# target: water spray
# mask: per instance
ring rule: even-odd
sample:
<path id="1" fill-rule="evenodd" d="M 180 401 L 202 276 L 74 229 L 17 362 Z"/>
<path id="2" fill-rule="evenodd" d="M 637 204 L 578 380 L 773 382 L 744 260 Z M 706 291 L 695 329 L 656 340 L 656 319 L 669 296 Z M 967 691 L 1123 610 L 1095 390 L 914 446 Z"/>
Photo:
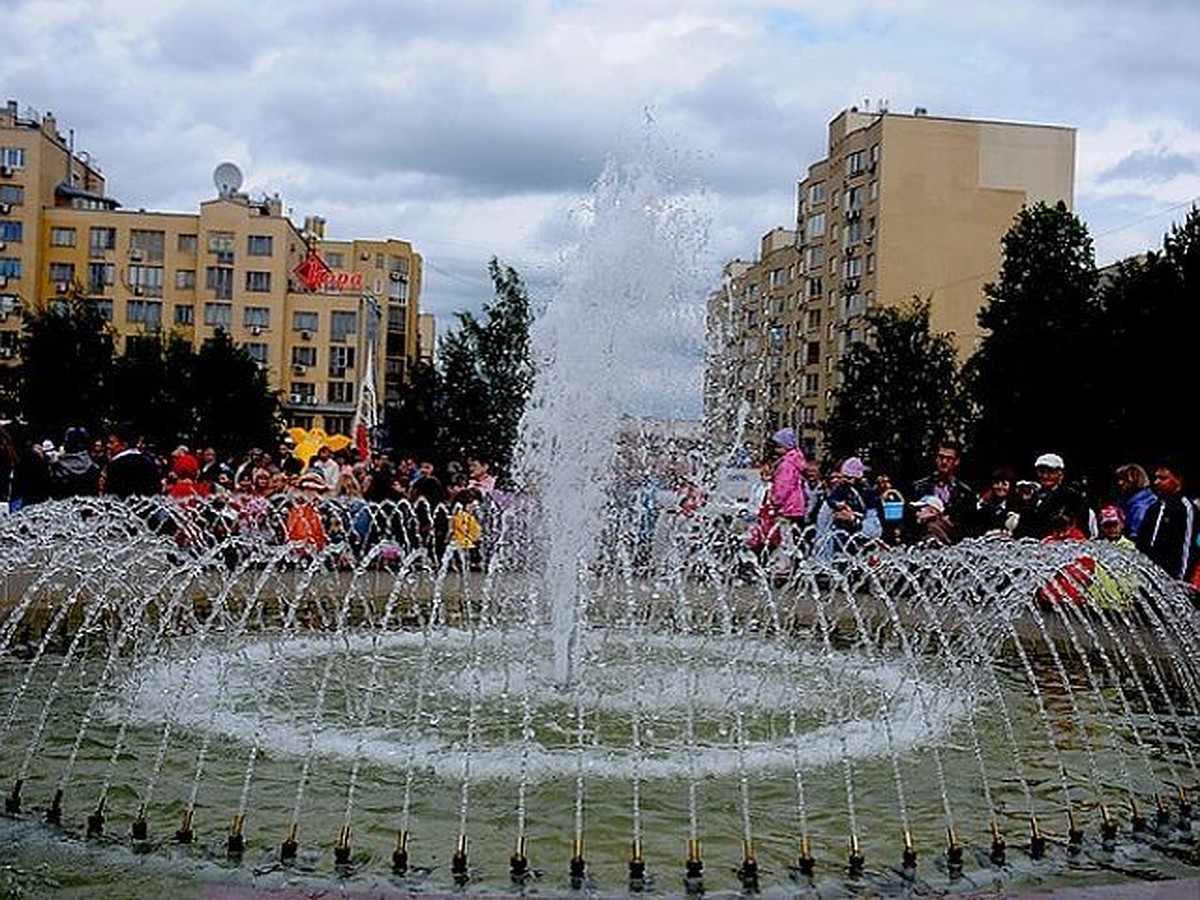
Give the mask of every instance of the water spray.
<path id="1" fill-rule="evenodd" d="M 245 849 L 244 829 L 245 819 L 244 815 L 239 813 L 234 815 L 226 845 L 227 857 L 234 860 L 240 859 Z"/>
<path id="2" fill-rule="evenodd" d="M 397 831 L 396 846 L 392 855 L 392 870 L 394 874 L 401 876 L 406 875 L 409 867 L 408 840 L 408 833 L 404 828 Z"/>

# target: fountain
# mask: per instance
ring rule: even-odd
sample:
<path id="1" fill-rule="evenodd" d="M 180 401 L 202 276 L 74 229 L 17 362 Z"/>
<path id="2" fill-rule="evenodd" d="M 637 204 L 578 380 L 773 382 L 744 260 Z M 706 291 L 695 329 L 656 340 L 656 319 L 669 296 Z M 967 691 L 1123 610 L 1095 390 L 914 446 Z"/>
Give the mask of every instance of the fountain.
<path id="1" fill-rule="evenodd" d="M 287 497 L 258 510 L 257 538 L 238 530 L 238 508 L 218 502 L 185 508 L 94 499 L 41 505 L 0 519 L 0 773 L 7 796 L 0 830 L 15 887 L 37 894 L 69 881 L 100 897 L 178 890 L 181 883 L 249 889 L 504 893 L 757 893 L 794 896 L 949 894 L 1198 875 L 1200 827 L 1193 827 L 1200 703 L 1198 620 L 1185 592 L 1136 555 L 1112 546 L 977 540 L 938 550 L 862 544 L 838 553 L 809 552 L 784 585 L 732 548 L 724 515 L 660 516 L 649 563 L 638 553 L 643 523 L 612 487 L 613 437 L 627 399 L 611 374 L 637 365 L 611 330 L 571 331 L 569 311 L 550 307 L 538 338 L 557 377 L 541 384 L 527 425 L 523 477 L 538 505 L 516 505 L 490 523 L 493 542 L 481 574 L 415 524 L 442 518 L 401 505 L 370 506 L 320 553 L 260 539 L 284 513 Z M 632 327 L 624 304 L 671 296 L 681 265 L 631 257 L 629 247 L 673 245 L 678 216 L 647 173 L 608 171 L 597 192 L 591 254 L 573 267 L 563 297 L 611 304 L 597 315 L 618 332 Z M 523 536 L 537 527 L 556 538 L 531 557 Z M 328 500 L 331 521 L 350 514 Z"/>

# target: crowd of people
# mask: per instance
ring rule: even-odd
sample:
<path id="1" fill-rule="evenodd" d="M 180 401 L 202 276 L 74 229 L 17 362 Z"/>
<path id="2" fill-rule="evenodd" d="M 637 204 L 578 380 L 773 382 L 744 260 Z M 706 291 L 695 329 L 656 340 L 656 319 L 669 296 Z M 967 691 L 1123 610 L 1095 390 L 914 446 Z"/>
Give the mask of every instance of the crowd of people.
<path id="1" fill-rule="evenodd" d="M 1050 542 L 1101 538 L 1142 553 L 1174 578 L 1200 588 L 1200 508 L 1186 493 L 1183 468 L 1176 459 L 1157 458 L 1148 468 L 1134 462 L 1114 468 L 1111 488 L 1103 495 L 1091 496 L 1068 478 L 1066 463 L 1060 453 L 1046 452 L 1032 460 L 1031 477 L 1019 478 L 1009 469 L 994 470 L 987 485 L 978 493 L 959 476 L 964 452 L 957 442 L 946 440 L 938 446 L 930 473 L 902 490 L 885 471 L 869 472 L 860 457 L 850 456 L 826 474 L 818 461 L 805 458 L 792 428 L 777 430 L 760 469 L 763 481 L 755 524 L 748 530 L 747 545 L 770 561 L 775 574 L 786 575 L 796 555 L 801 534 L 807 537 L 807 552 L 826 553 L 874 539 L 888 545 L 948 545 L 969 537 L 1004 535 Z"/>
<path id="2" fill-rule="evenodd" d="M 258 447 L 237 458 L 226 458 L 213 447 L 176 446 L 169 454 L 155 454 L 124 428 L 112 428 L 102 440 L 81 427 L 70 427 L 59 445 L 49 439 L 16 448 L 0 429 L 0 472 L 6 473 L 5 506 L 10 513 L 46 501 L 72 497 L 169 498 L 172 509 L 196 512 L 190 519 L 159 509 L 158 519 L 182 541 L 216 538 L 239 534 L 265 544 L 294 544 L 310 556 L 337 544 L 358 558 L 381 542 L 398 547 L 428 546 L 440 559 L 450 544 L 478 565 L 478 553 L 489 511 L 504 498 L 486 460 L 473 455 L 439 473 L 431 461 L 376 452 L 361 460 L 354 446 L 340 452 L 322 444 L 310 457 L 298 452 L 294 439 L 284 436 L 272 452 Z"/>

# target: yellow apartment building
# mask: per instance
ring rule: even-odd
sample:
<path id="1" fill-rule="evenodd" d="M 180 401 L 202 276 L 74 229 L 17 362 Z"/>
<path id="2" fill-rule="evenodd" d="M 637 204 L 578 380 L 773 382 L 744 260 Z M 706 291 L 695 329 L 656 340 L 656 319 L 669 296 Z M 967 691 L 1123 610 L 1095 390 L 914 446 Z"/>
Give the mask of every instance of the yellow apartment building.
<path id="1" fill-rule="evenodd" d="M 11 100 L 0 113 L 0 363 L 14 366 L 19 354 L 20 313 L 74 293 L 88 298 L 111 324 L 120 354 L 130 339 L 159 339 L 172 332 L 198 346 L 220 328 L 266 369 L 270 386 L 279 393 L 288 424 L 348 434 L 364 381 L 369 379 L 382 402 L 395 401 L 417 359 L 421 258 L 409 242 L 395 239 L 326 240 L 323 219 L 311 216 L 299 228 L 288 218 L 278 195 L 255 198 L 240 192 L 241 176 L 235 167 L 223 163 L 214 174 L 217 197 L 200 202 L 198 213 L 175 213 L 127 210 L 106 193 L 105 179 L 89 158 L 60 133 L 53 115 L 22 114 Z"/>
<path id="2" fill-rule="evenodd" d="M 808 444 L 817 446 L 832 391 L 838 382 L 837 363 L 851 345 L 865 337 L 865 313 L 874 307 L 903 304 L 915 297 L 931 300 L 931 330 L 951 334 L 964 361 L 982 338 L 977 322 L 985 283 L 997 279 L 1002 257 L 1001 239 L 1022 207 L 1038 202 L 1074 204 L 1075 130 L 1065 127 L 936 117 L 919 108 L 908 114 L 850 108 L 833 119 L 828 128 L 827 156 L 810 164 L 798 184 L 795 229 L 768 232 L 756 261 L 742 263 L 709 300 L 709 319 L 725 317 L 727 334 L 715 353 L 722 371 L 708 379 L 739 399 L 720 414 L 715 387 L 706 395 L 706 414 L 725 439 L 738 438 L 728 427 L 731 408 L 739 408 L 740 429 L 757 440 L 786 425 L 796 427 Z"/>

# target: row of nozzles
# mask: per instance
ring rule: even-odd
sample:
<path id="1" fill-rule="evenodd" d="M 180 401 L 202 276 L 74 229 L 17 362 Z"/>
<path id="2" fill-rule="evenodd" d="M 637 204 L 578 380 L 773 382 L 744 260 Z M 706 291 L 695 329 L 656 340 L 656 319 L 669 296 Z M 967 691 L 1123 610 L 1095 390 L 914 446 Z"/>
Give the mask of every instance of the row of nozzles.
<path id="1" fill-rule="evenodd" d="M 687 841 L 684 882 L 689 894 L 703 891 L 704 866 L 699 839 L 692 838 Z M 526 838 L 519 836 L 509 861 L 513 884 L 523 884 L 538 876 L 528 860 Z M 753 841 L 743 841 L 743 859 L 736 873 L 744 889 L 751 891 L 758 890 L 759 869 Z M 630 891 L 639 892 L 647 887 L 647 868 L 641 840 L 633 840 L 628 867 Z M 809 837 L 802 835 L 791 876 L 796 879 L 812 878 L 817 864 Z M 470 881 L 466 834 L 459 835 L 451 861 L 451 874 L 456 884 L 463 885 Z M 573 840 L 568 874 L 573 888 L 583 888 L 588 876 L 582 839 Z M 951 877 L 962 874 L 965 850 L 953 827 L 947 828 L 946 869 Z M 409 833 L 399 829 L 392 857 L 392 873 L 403 876 L 410 872 Z M 235 814 L 226 843 L 227 856 L 237 861 L 245 853 L 244 815 Z M 1032 859 L 1040 859 L 1046 854 L 1048 841 L 1036 816 L 1030 816 L 1027 852 Z M 858 835 L 850 835 L 846 871 L 852 878 L 864 875 L 866 862 Z M 997 821 L 992 824 L 989 857 L 994 866 L 1005 865 L 1008 846 Z M 334 864 L 341 868 L 351 864 L 351 828 L 344 824 L 334 846 Z M 1174 822 L 1181 831 L 1190 831 L 1193 809 L 1185 788 L 1179 787 Z M 292 822 L 280 847 L 279 860 L 285 865 L 296 860 L 299 850 L 298 823 Z M 102 837 L 106 823 L 104 796 L 86 820 L 86 833 L 89 838 Z M 1074 810 L 1068 810 L 1067 851 L 1079 852 L 1085 836 Z M 1101 806 L 1101 842 L 1114 843 L 1120 827 L 1107 806 Z M 1151 824 L 1134 796 L 1129 797 L 1131 830 L 1135 833 L 1147 831 Z M 903 834 L 902 870 L 907 873 L 915 871 L 918 855 L 910 832 Z M 186 845 L 194 842 L 194 809 L 184 811 L 175 841 Z M 1160 793 L 1155 796 L 1155 829 L 1171 826 L 1173 810 Z M 21 815 L 23 781 L 17 780 L 5 801 L 5 813 L 10 816 Z M 63 791 L 59 788 L 44 816 L 48 823 L 61 826 L 63 814 Z M 129 830 L 132 841 L 148 841 L 148 826 L 143 805 Z"/>

